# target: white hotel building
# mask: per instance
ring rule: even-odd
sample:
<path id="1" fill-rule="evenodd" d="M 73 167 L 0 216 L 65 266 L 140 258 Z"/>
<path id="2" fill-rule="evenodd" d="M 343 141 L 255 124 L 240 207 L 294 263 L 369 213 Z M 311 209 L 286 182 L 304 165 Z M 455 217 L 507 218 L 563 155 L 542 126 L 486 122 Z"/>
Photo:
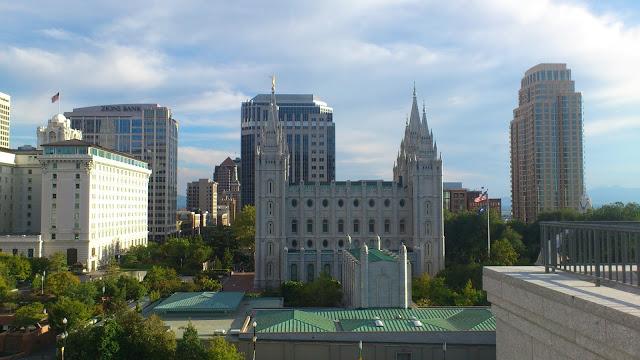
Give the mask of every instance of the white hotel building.
<path id="1" fill-rule="evenodd" d="M 82 263 L 88 271 L 96 270 L 113 256 L 134 245 L 146 245 L 148 233 L 147 220 L 148 183 L 151 172 L 146 163 L 129 156 L 94 145 L 81 140 L 67 140 L 43 145 L 43 153 L 39 158 L 42 168 L 42 190 L 41 233 L 45 257 L 57 252 L 66 252 L 68 264 Z"/>

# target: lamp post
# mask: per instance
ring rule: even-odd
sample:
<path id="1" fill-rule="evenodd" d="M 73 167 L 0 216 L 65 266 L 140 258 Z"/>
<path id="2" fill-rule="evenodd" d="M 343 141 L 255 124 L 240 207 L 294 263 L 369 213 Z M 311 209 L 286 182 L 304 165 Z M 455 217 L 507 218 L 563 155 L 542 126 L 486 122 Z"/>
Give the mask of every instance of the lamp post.
<path id="1" fill-rule="evenodd" d="M 61 359 L 64 360 L 64 351 L 66 343 L 66 339 L 68 335 L 66 330 L 68 321 L 66 317 L 65 316 L 62 320 L 62 321 L 64 328 L 64 332 L 60 335 L 61 341 L 62 339 L 61 354 Z"/>
<path id="2" fill-rule="evenodd" d="M 46 270 L 43 270 L 41 286 L 41 295 L 44 295 L 44 286 L 46 274 Z"/>
<path id="3" fill-rule="evenodd" d="M 358 346 L 358 360 L 363 360 L 362 353 L 363 346 L 362 341 L 359 341 Z"/>
<path id="4" fill-rule="evenodd" d="M 257 340 L 256 331 L 257 323 L 255 320 L 252 324 L 253 330 L 253 335 L 252 339 L 253 345 L 253 360 L 257 359 L 256 358 L 256 344 Z"/>

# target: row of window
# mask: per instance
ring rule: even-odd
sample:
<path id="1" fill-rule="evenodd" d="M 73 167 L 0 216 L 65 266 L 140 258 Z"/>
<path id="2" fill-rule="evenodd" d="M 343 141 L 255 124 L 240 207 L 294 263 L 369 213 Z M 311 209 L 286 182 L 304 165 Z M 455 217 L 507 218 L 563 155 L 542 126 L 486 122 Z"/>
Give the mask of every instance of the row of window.
<path id="1" fill-rule="evenodd" d="M 313 199 L 307 199 L 306 204 L 309 208 L 313 207 L 314 203 Z M 322 206 L 326 208 L 329 206 L 329 199 L 322 199 Z M 291 199 L 291 207 L 295 208 L 298 204 L 298 199 Z M 375 207 L 376 203 L 374 199 L 369 199 L 368 203 L 369 207 Z M 353 207 L 359 207 L 360 203 L 359 199 L 353 199 Z M 384 207 L 389 207 L 391 203 L 390 199 L 384 199 Z M 340 207 L 344 206 L 344 199 L 339 199 L 336 204 Z M 406 203 L 404 199 L 399 199 L 399 207 L 404 207 Z"/>
<path id="2" fill-rule="evenodd" d="M 352 233 L 356 234 L 360 233 L 360 220 L 354 219 L 352 223 Z M 311 234 L 314 232 L 314 225 L 312 219 L 307 219 L 306 224 L 306 233 Z M 374 219 L 370 219 L 368 223 L 368 233 L 376 233 L 376 223 Z M 298 219 L 291 219 L 291 231 L 294 235 L 298 233 Z M 384 219 L 384 233 L 391 233 L 391 219 Z M 405 233 L 406 229 L 406 222 L 402 218 L 399 222 L 398 229 L 399 233 Z M 339 219 L 337 223 L 337 233 L 344 233 L 344 219 Z M 329 233 L 329 220 L 325 219 L 322 222 L 322 233 Z M 272 226 L 269 222 L 269 233 L 272 234 Z"/>

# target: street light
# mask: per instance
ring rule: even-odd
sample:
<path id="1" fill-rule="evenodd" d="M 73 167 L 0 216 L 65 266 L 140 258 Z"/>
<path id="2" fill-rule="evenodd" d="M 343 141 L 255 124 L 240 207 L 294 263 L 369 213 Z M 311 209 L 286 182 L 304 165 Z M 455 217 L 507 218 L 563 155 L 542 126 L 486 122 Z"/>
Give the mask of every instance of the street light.
<path id="1" fill-rule="evenodd" d="M 253 344 L 253 360 L 257 359 L 256 358 L 256 344 L 257 340 L 256 331 L 257 323 L 255 320 L 252 324 L 253 330 L 253 336 L 252 340 Z"/>
<path id="2" fill-rule="evenodd" d="M 61 355 L 61 359 L 64 360 L 64 351 L 66 343 L 66 339 L 68 335 L 67 330 L 66 332 L 68 320 L 65 316 L 62 320 L 62 322 L 64 326 L 64 331 L 60 336 L 61 340 L 62 338 Z"/>
<path id="3" fill-rule="evenodd" d="M 42 278 L 41 289 L 41 295 L 44 295 L 44 286 L 46 274 L 46 270 L 43 270 Z"/>

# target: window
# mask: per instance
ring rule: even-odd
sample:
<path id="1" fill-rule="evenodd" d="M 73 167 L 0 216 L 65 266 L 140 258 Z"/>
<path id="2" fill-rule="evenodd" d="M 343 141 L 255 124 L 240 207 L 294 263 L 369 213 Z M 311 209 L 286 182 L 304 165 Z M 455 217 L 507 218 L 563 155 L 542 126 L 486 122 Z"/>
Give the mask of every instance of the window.
<path id="1" fill-rule="evenodd" d="M 75 179 L 80 179 L 80 174 L 75 174 Z"/>
<path id="2" fill-rule="evenodd" d="M 343 207 L 344 203 L 345 202 L 341 199 L 338 200 L 338 205 L 339 207 Z"/>
<path id="3" fill-rule="evenodd" d="M 12 253 L 14 256 L 17 255 L 18 251 L 18 249 L 14 249 L 16 248 L 12 249 Z"/>
<path id="4" fill-rule="evenodd" d="M 291 232 L 295 234 L 297 233 L 298 229 L 298 223 L 296 219 L 293 219 L 291 222 Z"/>
<path id="5" fill-rule="evenodd" d="M 75 188 L 78 189 L 80 189 L 80 184 L 78 183 L 79 184 L 75 184 Z"/>
<path id="6" fill-rule="evenodd" d="M 308 219 L 307 222 L 307 233 L 313 233 L 313 221 L 310 219 Z"/>
<path id="7" fill-rule="evenodd" d="M 344 233 L 344 222 L 341 218 L 339 221 L 338 219 L 338 233 Z"/>
<path id="8" fill-rule="evenodd" d="M 399 225 L 399 232 L 401 233 L 405 233 L 405 220 L 403 219 L 401 219 Z"/>
<path id="9" fill-rule="evenodd" d="M 384 224 L 384 232 L 386 233 L 390 233 L 390 221 L 389 219 L 385 219 Z"/>
<path id="10" fill-rule="evenodd" d="M 297 241 L 295 240 L 294 239 L 291 243 L 292 248 L 296 248 L 297 246 Z"/>
<path id="11" fill-rule="evenodd" d="M 297 201 L 296 199 L 292 199 L 291 202 L 291 206 L 295 208 L 297 205 Z"/>
<path id="12" fill-rule="evenodd" d="M 269 193 L 271 194 L 273 191 L 273 182 L 271 181 L 269 181 L 268 185 Z"/>
<path id="13" fill-rule="evenodd" d="M 80 234 L 76 233 L 74 235 L 74 240 L 79 240 L 79 235 Z"/>
<path id="14" fill-rule="evenodd" d="M 268 254 L 269 256 L 273 255 L 273 244 L 274 243 L 270 242 L 268 244 Z"/>
<path id="15" fill-rule="evenodd" d="M 28 252 L 27 257 L 29 258 L 33 258 L 34 256 L 34 249 L 30 248 L 29 250 L 28 248 Z"/>
<path id="16" fill-rule="evenodd" d="M 313 205 L 313 200 L 309 199 L 307 201 L 307 205 L 310 209 Z"/>
<path id="17" fill-rule="evenodd" d="M 404 207 L 405 205 L 405 200 L 403 199 L 402 198 L 399 202 L 400 207 Z"/>
<path id="18" fill-rule="evenodd" d="M 298 277 L 297 264 L 291 264 L 290 269 L 290 280 L 293 281 L 298 281 Z"/>
<path id="19" fill-rule="evenodd" d="M 268 224 L 268 233 L 270 236 L 273 232 L 273 224 L 274 223 L 270 222 Z"/>
<path id="20" fill-rule="evenodd" d="M 368 225 L 368 227 L 369 233 L 375 233 L 375 221 L 374 219 L 370 219 Z"/>
<path id="21" fill-rule="evenodd" d="M 322 244 L 324 248 L 327 248 L 328 246 L 328 240 L 324 239 L 326 240 L 323 240 Z"/>
<path id="22" fill-rule="evenodd" d="M 412 355 L 411 353 L 399 352 L 397 353 L 396 354 L 396 360 L 412 360 Z"/>
<path id="23" fill-rule="evenodd" d="M 338 245 L 341 249 L 344 245 L 344 240 L 339 240 L 338 243 Z"/>
<path id="24" fill-rule="evenodd" d="M 375 205 L 375 201 L 374 199 L 370 199 L 369 201 L 369 205 L 370 207 L 374 207 Z"/>
<path id="25" fill-rule="evenodd" d="M 53 173 L 55 174 L 52 174 L 52 177 L 54 180 L 57 179 L 57 174 Z"/>
<path id="26" fill-rule="evenodd" d="M 311 282 L 314 280 L 315 270 L 314 268 L 314 264 L 308 264 L 307 267 L 307 282 Z"/>
<path id="27" fill-rule="evenodd" d="M 359 219 L 358 221 L 357 219 L 353 221 L 353 232 L 357 234 L 358 232 L 359 234 Z"/>
<path id="28" fill-rule="evenodd" d="M 306 244 L 308 249 L 314 248 L 313 247 L 313 241 L 311 240 L 307 240 L 307 243 Z"/>
<path id="29" fill-rule="evenodd" d="M 329 224 L 327 219 L 324 219 L 322 223 L 322 232 L 324 233 L 328 233 L 329 231 Z"/>
<path id="30" fill-rule="evenodd" d="M 56 199 L 57 198 L 57 194 L 55 193 L 53 193 L 52 196 L 53 199 Z"/>
<path id="31" fill-rule="evenodd" d="M 323 207 L 325 207 L 325 209 L 328 205 L 328 200 L 326 199 L 325 198 L 322 202 Z"/>
<path id="32" fill-rule="evenodd" d="M 426 215 L 429 215 L 430 211 L 430 203 L 428 200 L 425 205 L 425 211 Z"/>
<path id="33" fill-rule="evenodd" d="M 323 265 L 323 271 L 326 275 L 330 275 L 331 273 L 331 265 L 327 263 Z"/>
<path id="34" fill-rule="evenodd" d="M 359 205 L 359 201 L 358 199 L 354 199 L 353 204 L 354 207 L 358 207 Z"/>
<path id="35" fill-rule="evenodd" d="M 269 201 L 268 204 L 268 214 L 270 217 L 273 213 L 273 202 Z"/>
<path id="36" fill-rule="evenodd" d="M 273 273 L 273 265 L 272 263 L 268 263 L 267 266 L 267 277 L 272 277 Z"/>

